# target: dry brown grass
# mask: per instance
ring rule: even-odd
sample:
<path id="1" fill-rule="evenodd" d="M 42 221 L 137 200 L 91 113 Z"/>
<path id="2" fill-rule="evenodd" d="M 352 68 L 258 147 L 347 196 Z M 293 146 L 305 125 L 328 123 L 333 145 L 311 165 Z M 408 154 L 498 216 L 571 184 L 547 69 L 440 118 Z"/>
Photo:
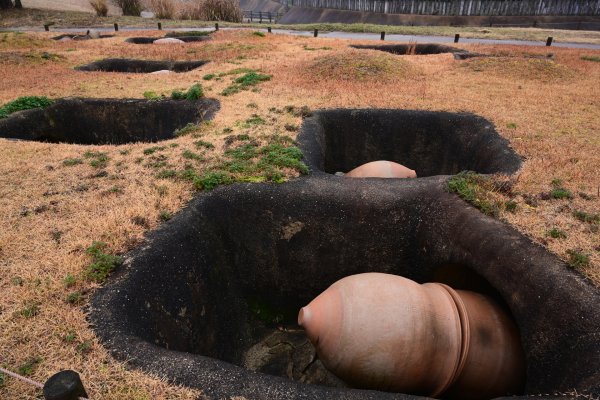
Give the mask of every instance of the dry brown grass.
<path id="1" fill-rule="evenodd" d="M 546 81 L 564 81 L 576 77 L 576 71 L 566 66 L 549 59 L 530 58 L 522 57 L 501 57 L 479 58 L 475 58 L 467 61 L 464 65 L 464 67 L 474 72 L 481 73 L 488 76 L 499 76 L 511 78 Z"/>
<path id="2" fill-rule="evenodd" d="M 117 6 L 122 11 L 123 15 L 134 16 L 139 17 L 141 12 L 143 8 L 142 0 L 111 0 L 113 4 Z"/>
<path id="3" fill-rule="evenodd" d="M 106 17 L 108 13 L 109 8 L 108 7 L 107 0 L 90 0 L 89 3 L 96 13 L 96 15 L 102 17 Z"/>
<path id="4" fill-rule="evenodd" d="M 203 4 L 204 14 L 202 20 L 212 21 L 242 22 L 242 12 L 239 1 L 235 0 L 202 0 Z"/>
<path id="5" fill-rule="evenodd" d="M 171 19 L 175 16 L 178 9 L 179 3 L 174 0 L 146 0 L 146 5 L 147 9 L 153 12 L 156 18 L 165 19 Z"/>
<path id="6" fill-rule="evenodd" d="M 182 20 L 209 21 L 242 22 L 242 12 L 238 0 L 146 0 L 147 9 L 153 12 L 156 18 L 165 19 L 172 19 L 176 18 Z"/>
<path id="7" fill-rule="evenodd" d="M 348 50 L 344 49 L 343 51 L 335 51 L 330 54 L 320 55 L 316 57 L 308 63 L 299 65 L 300 73 L 304 73 L 308 79 L 312 78 L 313 83 L 330 80 L 359 82 L 388 80 L 389 81 L 396 81 L 399 79 L 409 78 L 417 74 L 416 68 L 409 62 L 389 54 L 378 51 L 370 50 Z"/>
<path id="8" fill-rule="evenodd" d="M 141 97 L 146 90 L 161 93 L 203 82 L 207 96 L 219 98 L 222 106 L 213 123 L 203 128 L 201 138 L 214 144 L 216 149 L 206 151 L 207 162 L 189 161 L 182 156 L 184 149 L 198 151 L 192 143 L 197 139 L 188 135 L 159 144 L 167 147 L 151 156 L 143 153 L 152 144 L 132 144 L 121 146 L 88 146 L 0 140 L 0 350 L 0 365 L 16 370 L 32 357 L 41 357 L 31 376 L 41 382 L 60 369 L 69 368 L 79 371 L 92 399 L 194 399 L 198 393 L 128 369 L 108 355 L 88 326 L 83 309 L 64 302 L 69 292 L 80 291 L 85 302 L 96 286 L 81 277 L 90 260 L 84 250 L 95 240 L 105 241 L 112 252 L 124 252 L 140 244 L 146 231 L 159 226 L 161 211 L 178 212 L 195 193 L 186 181 L 158 179 L 152 164 L 160 154 L 174 168 L 190 162 L 199 172 L 221 155 L 226 135 L 246 133 L 251 137 L 285 131 L 285 124 L 300 125 L 300 118 L 268 110 L 288 105 L 318 107 L 374 107 L 466 111 L 487 117 L 526 160 L 513 188 L 516 213 L 502 213 L 500 217 L 568 261 L 568 249 L 578 249 L 590 255 L 590 265 L 581 271 L 600 285 L 600 235 L 591 223 L 578 221 L 571 212 L 578 210 L 600 214 L 599 186 L 600 64 L 579 59 L 583 55 L 600 55 L 598 51 L 554 48 L 555 62 L 547 68 L 571 72 L 540 81 L 538 68 L 524 74 L 518 67 L 501 74 L 497 65 L 491 73 L 476 72 L 448 54 L 409 57 L 349 49 L 346 41 L 279 36 L 258 37 L 249 32 L 219 31 L 211 42 L 171 46 L 145 46 L 122 43 L 125 36 L 141 36 L 140 32 L 120 32 L 116 38 L 79 42 L 56 42 L 47 40 L 52 34 L 11 35 L 4 43 L 0 33 L 0 104 L 24 95 L 111 97 Z M 186 74 L 150 75 L 76 72 L 71 67 L 105 57 L 188 60 L 209 58 L 213 62 Z M 232 79 L 203 81 L 204 74 L 226 72 L 239 67 L 258 69 L 274 77 L 258 86 L 259 91 L 244 91 L 226 98 L 219 95 Z M 88 163 L 65 167 L 62 160 L 82 157 L 87 150 L 106 152 L 110 158 L 104 178 Z M 0 390 L 1 399 L 35 399 L 39 391 L 9 378 Z M 500 52 L 522 63 L 522 47 L 463 46 L 478 52 Z M 532 198 L 550 191 L 556 178 L 575 196 L 570 200 Z M 240 124 L 255 113 L 265 118 L 266 124 L 247 128 Z M 567 233 L 566 239 L 553 239 L 546 235 L 554 227 Z M 45 52 L 60 56 L 56 60 L 26 56 Z M 39 313 L 29 318 L 22 311 L 36 304 Z M 329 65 L 334 71 L 321 68 L 318 76 L 306 67 Z M 67 287 L 63 279 L 69 274 L 77 278 L 73 286 Z M 356 56 L 366 65 L 364 79 L 347 79 L 364 72 Z M 548 50 L 541 47 L 527 51 L 541 55 Z"/>
<path id="9" fill-rule="evenodd" d="M 179 9 L 178 15 L 180 19 L 185 20 L 201 20 L 203 16 L 203 5 L 201 1 L 194 1 L 190 2 L 181 3 Z"/>

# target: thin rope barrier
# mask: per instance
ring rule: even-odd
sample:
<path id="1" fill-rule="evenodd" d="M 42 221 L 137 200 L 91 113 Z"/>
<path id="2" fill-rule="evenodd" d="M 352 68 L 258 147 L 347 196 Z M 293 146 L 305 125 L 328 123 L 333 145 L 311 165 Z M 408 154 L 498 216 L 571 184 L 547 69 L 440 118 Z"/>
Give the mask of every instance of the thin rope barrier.
<path id="1" fill-rule="evenodd" d="M 4 368 L 0 367 L 0 372 L 4 373 L 12 377 L 32 385 L 38 387 L 39 389 L 43 389 L 44 385 L 41 383 L 26 377 L 13 372 Z M 87 400 L 89 399 L 82 397 L 77 398 L 80 400 Z"/>
<path id="2" fill-rule="evenodd" d="M 0 371 L 14 378 L 18 379 L 42 389 L 44 385 L 41 383 L 28 378 L 8 370 L 1 367 L 0 366 Z"/>

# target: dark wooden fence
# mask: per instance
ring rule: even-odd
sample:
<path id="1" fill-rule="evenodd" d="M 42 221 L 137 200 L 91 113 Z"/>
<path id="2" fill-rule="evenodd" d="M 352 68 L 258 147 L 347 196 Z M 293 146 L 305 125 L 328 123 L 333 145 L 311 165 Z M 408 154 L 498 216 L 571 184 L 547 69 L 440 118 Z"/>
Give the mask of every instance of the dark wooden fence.
<path id="1" fill-rule="evenodd" d="M 279 12 L 275 13 L 271 12 L 251 11 L 245 10 L 243 12 L 243 20 L 249 22 L 256 22 L 260 23 L 267 22 L 271 23 L 272 22 L 276 22 L 284 14 Z"/>
<path id="2" fill-rule="evenodd" d="M 314 8 L 323 8 L 358 11 L 369 12 L 399 14 L 414 14 L 460 16 L 524 16 L 563 15 L 596 16 L 600 15 L 600 0 L 278 0 L 284 4 L 291 6 Z"/>

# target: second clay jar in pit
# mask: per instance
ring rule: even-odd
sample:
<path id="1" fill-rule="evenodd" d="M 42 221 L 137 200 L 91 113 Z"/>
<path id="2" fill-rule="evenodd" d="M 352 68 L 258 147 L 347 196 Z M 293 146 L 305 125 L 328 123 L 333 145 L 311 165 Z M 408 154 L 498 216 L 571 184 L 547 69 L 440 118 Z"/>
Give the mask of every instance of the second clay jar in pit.
<path id="1" fill-rule="evenodd" d="M 455 290 L 441 283 L 420 284 L 399 276 L 379 273 L 366 273 L 346 277 L 335 283 L 300 311 L 298 321 L 315 347 L 320 359 L 328 369 L 354 387 L 398 392 L 437 397 L 468 399 L 482 399 L 520 393 L 524 384 L 525 362 L 517 328 L 505 311 L 490 298 L 474 292 Z"/>

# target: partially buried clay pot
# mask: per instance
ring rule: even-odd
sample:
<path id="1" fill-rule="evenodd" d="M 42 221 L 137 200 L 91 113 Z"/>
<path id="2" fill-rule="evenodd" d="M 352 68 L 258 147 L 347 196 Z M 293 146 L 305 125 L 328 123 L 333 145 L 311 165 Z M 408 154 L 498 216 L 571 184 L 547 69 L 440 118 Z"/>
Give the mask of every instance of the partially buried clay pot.
<path id="1" fill-rule="evenodd" d="M 415 171 L 395 162 L 381 160 L 367 163 L 357 167 L 345 174 L 346 177 L 359 178 L 377 177 L 382 178 L 416 178 L 417 176 Z"/>
<path id="2" fill-rule="evenodd" d="M 174 38 L 162 38 L 153 41 L 153 44 L 181 44 L 185 43 L 184 41 Z"/>
<path id="3" fill-rule="evenodd" d="M 524 359 L 516 327 L 504 311 L 489 298 L 472 292 L 456 291 L 446 285 L 435 283 L 420 284 L 399 276 L 377 273 L 366 273 L 347 277 L 335 283 L 300 311 L 298 321 L 315 347 L 321 361 L 328 369 L 351 385 L 356 387 L 431 396 L 440 396 L 464 399 L 482 399 L 520 392 L 524 381 Z"/>

